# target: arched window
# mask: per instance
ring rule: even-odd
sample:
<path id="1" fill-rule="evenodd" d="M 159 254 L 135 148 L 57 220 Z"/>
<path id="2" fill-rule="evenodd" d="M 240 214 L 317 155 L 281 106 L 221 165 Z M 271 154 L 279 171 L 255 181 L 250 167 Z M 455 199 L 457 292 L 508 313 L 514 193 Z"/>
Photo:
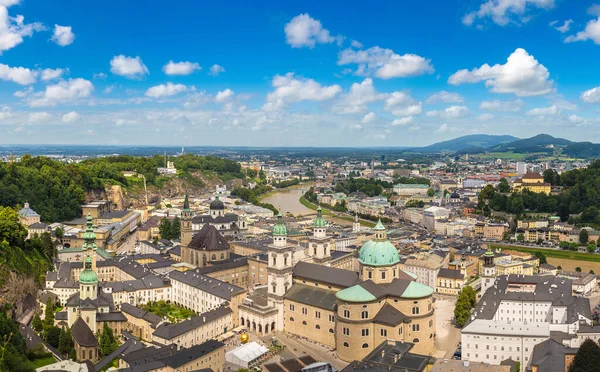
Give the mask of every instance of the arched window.
<path id="1" fill-rule="evenodd" d="M 216 256 L 214 253 L 211 258 L 211 260 L 216 261 Z"/>
<path id="2" fill-rule="evenodd" d="M 276 256 L 273 256 L 273 265 L 276 265 Z"/>
<path id="3" fill-rule="evenodd" d="M 414 315 L 418 315 L 419 313 L 419 308 L 418 306 L 414 306 L 412 309 L 412 314 Z"/>
<path id="4" fill-rule="evenodd" d="M 331 327 L 329 330 L 329 333 L 334 333 L 334 331 Z"/>
<path id="5" fill-rule="evenodd" d="M 344 310 L 344 317 L 346 318 L 350 318 L 350 311 L 348 310 Z"/>
<path id="6" fill-rule="evenodd" d="M 419 343 L 419 339 L 418 338 L 414 338 L 412 342 L 416 344 L 417 343 Z"/>
<path id="7" fill-rule="evenodd" d="M 284 257 L 284 265 L 287 266 L 287 257 Z"/>
<path id="8" fill-rule="evenodd" d="M 273 293 L 276 293 L 276 285 L 273 285 L 272 288 Z"/>
<path id="9" fill-rule="evenodd" d="M 91 350 L 89 350 L 89 359 L 92 360 L 93 356 L 93 351 Z"/>
<path id="10" fill-rule="evenodd" d="M 343 345 L 345 347 L 349 347 L 349 346 L 348 342 L 344 342 Z"/>
<path id="11" fill-rule="evenodd" d="M 362 348 L 368 348 L 369 347 L 368 343 L 364 343 L 362 346 Z"/>
<path id="12" fill-rule="evenodd" d="M 221 253 L 220 259 L 223 260 L 225 258 L 224 253 Z"/>
<path id="13" fill-rule="evenodd" d="M 306 321 L 302 321 L 302 325 L 306 326 L 307 324 L 307 322 Z"/>
<path id="14" fill-rule="evenodd" d="M 320 329 L 320 325 L 317 324 L 315 327 L 316 329 Z"/>
<path id="15" fill-rule="evenodd" d="M 290 321 L 294 321 L 294 318 L 292 317 L 289 318 Z"/>
<path id="16" fill-rule="evenodd" d="M 361 314 L 361 318 L 363 319 L 367 319 L 369 316 L 368 311 L 362 311 Z"/>

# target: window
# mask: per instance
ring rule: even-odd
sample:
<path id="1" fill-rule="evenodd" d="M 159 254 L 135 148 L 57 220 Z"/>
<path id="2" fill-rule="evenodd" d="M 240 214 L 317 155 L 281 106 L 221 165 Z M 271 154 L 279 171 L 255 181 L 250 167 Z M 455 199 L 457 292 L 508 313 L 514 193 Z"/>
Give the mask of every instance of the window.
<path id="1" fill-rule="evenodd" d="M 275 267 L 276 263 L 276 256 L 271 257 L 273 258 L 273 264 Z"/>
<path id="2" fill-rule="evenodd" d="M 381 336 L 386 337 L 387 337 L 387 330 L 385 329 L 381 329 Z"/>
<path id="3" fill-rule="evenodd" d="M 329 330 L 329 333 L 334 333 L 334 331 L 331 327 Z"/>
<path id="4" fill-rule="evenodd" d="M 403 331 L 403 329 L 401 326 L 399 329 L 399 335 L 402 335 Z"/>
<path id="5" fill-rule="evenodd" d="M 413 324 L 412 326 L 412 330 L 413 332 L 417 332 L 421 329 L 420 328 L 419 324 Z"/>
<path id="6" fill-rule="evenodd" d="M 369 336 L 369 329 L 362 329 L 362 336 L 364 337 Z"/>
<path id="7" fill-rule="evenodd" d="M 320 319 L 321 317 L 320 311 L 315 311 L 315 318 Z"/>
<path id="8" fill-rule="evenodd" d="M 343 345 L 345 347 L 349 347 L 349 346 L 348 342 L 344 342 Z"/>
<path id="9" fill-rule="evenodd" d="M 430 320 L 429 323 L 429 324 L 430 329 L 433 325 L 433 320 Z"/>
<path id="10" fill-rule="evenodd" d="M 294 318 L 292 317 L 289 318 L 290 321 L 294 321 Z"/>
<path id="11" fill-rule="evenodd" d="M 317 324 L 315 327 L 316 329 L 320 329 L 320 325 Z"/>
<path id="12" fill-rule="evenodd" d="M 370 271 L 368 271 L 368 279 L 372 279 L 372 272 Z"/>
<path id="13" fill-rule="evenodd" d="M 302 321 L 302 325 L 306 326 L 307 324 L 307 322 L 306 321 Z"/>
<path id="14" fill-rule="evenodd" d="M 334 315 L 329 315 L 329 320 L 330 322 L 334 322 L 335 320 L 335 319 Z"/>
<path id="15" fill-rule="evenodd" d="M 412 313 L 413 315 L 417 315 L 419 314 L 419 310 L 418 306 L 414 306 L 412 309 Z"/>
<path id="16" fill-rule="evenodd" d="M 361 316 L 362 319 L 367 319 L 369 316 L 368 311 L 362 311 Z"/>
<path id="17" fill-rule="evenodd" d="M 414 344 L 419 343 L 419 339 L 418 338 L 414 338 L 413 341 L 413 343 L 416 343 Z"/>
<path id="18" fill-rule="evenodd" d="M 289 307 L 290 311 L 294 311 L 295 307 L 293 304 L 290 304 Z"/>
<path id="19" fill-rule="evenodd" d="M 346 318 L 350 318 L 350 311 L 348 310 L 344 310 L 344 317 Z"/>
<path id="20" fill-rule="evenodd" d="M 302 308 L 302 313 L 303 315 L 307 315 L 307 308 L 302 307 L 304 308 Z"/>
<path id="21" fill-rule="evenodd" d="M 343 330 L 343 334 L 347 336 L 351 335 L 350 334 L 350 332 L 349 328 L 345 328 L 344 326 Z"/>
<path id="22" fill-rule="evenodd" d="M 362 346 L 362 348 L 367 348 L 370 346 L 366 343 L 365 342 Z"/>
<path id="23" fill-rule="evenodd" d="M 386 271 L 382 271 L 381 274 L 381 279 L 384 280 L 386 279 Z"/>

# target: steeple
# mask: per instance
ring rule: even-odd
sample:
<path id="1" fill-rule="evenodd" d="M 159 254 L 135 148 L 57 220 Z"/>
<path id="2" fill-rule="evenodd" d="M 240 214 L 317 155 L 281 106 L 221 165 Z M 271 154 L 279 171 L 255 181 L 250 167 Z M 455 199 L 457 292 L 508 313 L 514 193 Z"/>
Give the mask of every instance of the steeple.
<path id="1" fill-rule="evenodd" d="M 380 218 L 379 218 L 377 223 L 375 227 L 373 229 L 375 232 L 375 241 L 386 241 L 387 239 L 387 234 L 386 229 L 382 222 Z"/>
<path id="2" fill-rule="evenodd" d="M 91 262 L 91 269 L 96 271 L 96 253 L 97 247 L 95 242 L 96 238 L 96 235 L 93 228 L 93 220 L 92 215 L 88 213 L 86 220 L 86 226 L 85 231 L 83 235 L 84 242 L 82 246 L 82 249 L 86 255 L 90 258 Z"/>
<path id="3" fill-rule="evenodd" d="M 188 257 L 184 257 L 188 254 L 186 253 L 183 248 L 188 246 L 192 239 L 192 215 L 190 207 L 189 202 L 188 194 L 186 193 L 184 201 L 183 208 L 181 215 L 180 228 L 180 239 L 182 250 L 182 259 L 185 263 L 187 258 Z"/>
<path id="4" fill-rule="evenodd" d="M 352 231 L 353 233 L 357 233 L 360 232 L 361 227 L 360 224 L 358 217 L 358 214 L 355 214 L 354 219 L 354 221 L 352 227 Z"/>
<path id="5" fill-rule="evenodd" d="M 93 261 L 91 256 L 87 254 L 84 264 L 84 270 L 80 274 L 79 278 L 80 286 L 80 299 L 82 300 L 88 298 L 93 299 L 97 298 L 98 283 L 98 279 L 97 274 L 92 267 L 92 263 Z"/>
<path id="6" fill-rule="evenodd" d="M 283 221 L 283 215 L 279 211 L 277 218 L 277 223 L 274 225 L 272 233 L 273 237 L 273 246 L 285 246 L 287 243 L 287 228 Z"/>
<path id="7" fill-rule="evenodd" d="M 183 211 L 190 211 L 189 201 L 188 199 L 188 195 L 186 192 L 183 206 Z"/>

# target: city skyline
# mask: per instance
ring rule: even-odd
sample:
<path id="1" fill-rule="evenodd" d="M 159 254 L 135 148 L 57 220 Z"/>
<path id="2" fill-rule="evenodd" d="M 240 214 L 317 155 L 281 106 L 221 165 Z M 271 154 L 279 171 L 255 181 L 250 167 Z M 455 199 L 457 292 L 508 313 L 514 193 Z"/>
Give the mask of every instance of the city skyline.
<path id="1" fill-rule="evenodd" d="M 3 133 L 1 144 L 86 144 L 172 146 L 400 147 L 421 146 L 474 133 L 509 134 L 524 138 L 543 133 L 574 140 L 600 142 L 600 136 L 592 129 L 599 124 L 600 89 L 594 62 L 600 43 L 600 6 L 591 1 L 570 2 L 549 0 L 442 2 L 435 4 L 389 4 L 377 1 L 370 10 L 360 10 L 358 2 L 343 7 L 315 2 L 280 4 L 276 2 L 216 4 L 198 4 L 186 1 L 168 7 L 151 4 L 103 2 L 101 7 L 88 3 L 70 7 L 68 12 L 54 4 L 33 0 L 0 0 L 0 127 Z"/>

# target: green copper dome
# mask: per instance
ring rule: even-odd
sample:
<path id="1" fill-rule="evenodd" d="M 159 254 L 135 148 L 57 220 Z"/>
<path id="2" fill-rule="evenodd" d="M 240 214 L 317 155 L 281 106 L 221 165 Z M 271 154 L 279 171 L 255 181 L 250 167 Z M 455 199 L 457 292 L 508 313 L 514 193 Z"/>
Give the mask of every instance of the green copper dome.
<path id="1" fill-rule="evenodd" d="M 97 275 L 95 271 L 92 270 L 92 260 L 90 256 L 88 255 L 85 260 L 85 269 L 81 272 L 80 277 L 79 279 L 80 283 L 91 284 L 97 283 L 98 281 Z"/>
<path id="2" fill-rule="evenodd" d="M 341 300 L 347 302 L 366 302 L 375 301 L 377 298 L 361 286 L 359 285 L 354 285 L 354 286 L 344 289 L 336 293 L 336 297 Z"/>
<path id="3" fill-rule="evenodd" d="M 287 229 L 284 223 L 283 222 L 283 217 L 281 213 L 282 212 L 279 212 L 278 217 L 278 222 L 274 225 L 273 230 L 273 235 L 283 236 L 287 236 Z"/>
<path id="4" fill-rule="evenodd" d="M 362 264 L 369 266 L 389 266 L 398 263 L 400 259 L 397 249 L 386 237 L 384 224 L 383 226 L 380 219 L 374 229 L 376 231 L 376 235 L 375 239 L 368 241 L 360 248 L 358 261 Z"/>
<path id="5" fill-rule="evenodd" d="M 322 210 L 320 206 L 317 209 L 317 216 L 314 220 L 312 225 L 314 229 L 315 228 L 325 228 L 327 224 L 325 220 L 322 215 Z"/>

